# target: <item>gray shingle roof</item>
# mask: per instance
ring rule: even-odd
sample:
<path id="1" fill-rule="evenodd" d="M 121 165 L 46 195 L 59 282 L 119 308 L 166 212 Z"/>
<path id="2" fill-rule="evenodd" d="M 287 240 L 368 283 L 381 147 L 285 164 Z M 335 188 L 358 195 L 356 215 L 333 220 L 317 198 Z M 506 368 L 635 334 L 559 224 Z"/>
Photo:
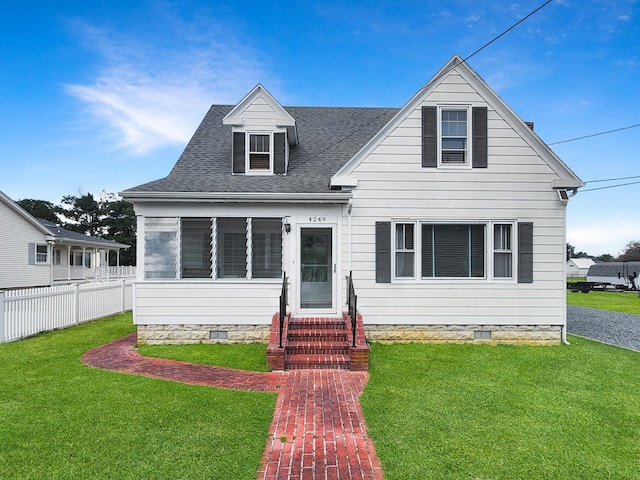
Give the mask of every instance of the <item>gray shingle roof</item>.
<path id="1" fill-rule="evenodd" d="M 174 167 L 167 177 L 128 189 L 122 193 L 149 192 L 191 192 L 250 193 L 254 192 L 269 193 L 330 193 L 329 183 L 332 176 L 376 133 L 399 111 L 395 108 L 284 107 L 296 120 L 299 144 L 291 147 L 287 175 L 261 176 L 231 175 L 232 157 L 232 134 L 222 123 L 222 119 L 234 106 L 213 104 Z"/>
<path id="2" fill-rule="evenodd" d="M 77 232 L 65 229 L 59 226 L 55 223 L 45 219 L 39 218 L 36 220 L 48 229 L 60 240 L 70 242 L 75 242 L 85 244 L 89 244 L 113 248 L 128 248 L 129 246 L 124 244 L 98 237 L 87 235 Z"/>

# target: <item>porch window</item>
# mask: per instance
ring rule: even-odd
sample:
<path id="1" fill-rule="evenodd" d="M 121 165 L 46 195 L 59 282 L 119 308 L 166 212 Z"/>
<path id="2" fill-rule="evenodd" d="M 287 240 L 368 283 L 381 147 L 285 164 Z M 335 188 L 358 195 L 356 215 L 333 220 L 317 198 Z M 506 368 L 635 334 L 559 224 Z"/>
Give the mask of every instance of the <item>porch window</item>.
<path id="1" fill-rule="evenodd" d="M 218 267 L 217 274 L 217 278 L 246 278 L 247 274 L 247 263 L 246 218 L 219 218 L 217 221 L 217 252 L 218 250 L 217 263 Z"/>
<path id="2" fill-rule="evenodd" d="M 204 278 L 211 277 L 211 219 L 182 219 L 182 254 L 181 258 L 182 268 L 182 278 Z"/>
<path id="3" fill-rule="evenodd" d="M 279 278 L 282 274 L 282 222 L 280 218 L 268 218 L 260 219 L 256 218 L 252 220 L 252 278 Z"/>
<path id="4" fill-rule="evenodd" d="M 144 274 L 146 279 L 177 278 L 177 267 L 178 231 L 178 218 L 157 218 L 145 217 L 144 260 Z"/>

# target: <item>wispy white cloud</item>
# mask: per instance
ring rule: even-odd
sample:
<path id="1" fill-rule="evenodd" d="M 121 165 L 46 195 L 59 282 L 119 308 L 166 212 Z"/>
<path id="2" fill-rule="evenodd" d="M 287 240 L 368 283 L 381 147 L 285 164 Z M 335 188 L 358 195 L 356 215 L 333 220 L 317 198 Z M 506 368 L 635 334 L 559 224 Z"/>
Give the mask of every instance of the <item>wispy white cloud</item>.
<path id="1" fill-rule="evenodd" d="M 144 154 L 165 146 L 184 144 L 188 140 L 209 106 L 214 103 L 237 103 L 257 82 L 268 82 L 269 75 L 264 67 L 255 60 L 258 56 L 251 47 L 242 44 L 229 32 L 215 26 L 213 18 L 186 25 L 173 21 L 156 27 L 163 37 L 129 34 L 76 22 L 75 27 L 83 43 L 97 54 L 100 66 L 89 82 L 65 84 L 65 91 L 83 104 L 91 126 L 97 129 L 96 136 L 109 138 L 115 147 L 136 154 Z"/>

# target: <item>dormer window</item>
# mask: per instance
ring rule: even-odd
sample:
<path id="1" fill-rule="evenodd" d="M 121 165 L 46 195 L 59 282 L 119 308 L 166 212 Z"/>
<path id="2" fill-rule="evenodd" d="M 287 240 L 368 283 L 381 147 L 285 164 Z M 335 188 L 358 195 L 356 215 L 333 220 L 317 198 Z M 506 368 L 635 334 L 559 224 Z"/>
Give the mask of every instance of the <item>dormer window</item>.
<path id="1" fill-rule="evenodd" d="M 247 135 L 248 139 L 247 157 L 248 165 L 247 172 L 257 172 L 266 173 L 271 171 L 271 134 L 253 134 L 251 133 Z"/>
<path id="2" fill-rule="evenodd" d="M 238 174 L 257 175 L 286 174 L 289 150 L 286 131 L 277 132 L 253 132 L 235 131 L 233 135 L 233 151 L 232 155 L 233 173 Z"/>

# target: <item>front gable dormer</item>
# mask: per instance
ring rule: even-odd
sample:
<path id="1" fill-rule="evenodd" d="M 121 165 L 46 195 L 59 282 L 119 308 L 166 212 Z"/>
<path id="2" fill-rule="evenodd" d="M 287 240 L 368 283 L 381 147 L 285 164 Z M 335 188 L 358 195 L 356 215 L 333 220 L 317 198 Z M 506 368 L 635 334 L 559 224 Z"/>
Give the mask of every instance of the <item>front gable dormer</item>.
<path id="1" fill-rule="evenodd" d="M 232 174 L 259 175 L 287 174 L 287 170 L 289 154 L 289 147 L 298 144 L 296 121 L 274 98 L 260 83 L 247 95 L 223 118 L 223 123 L 232 131 Z"/>

